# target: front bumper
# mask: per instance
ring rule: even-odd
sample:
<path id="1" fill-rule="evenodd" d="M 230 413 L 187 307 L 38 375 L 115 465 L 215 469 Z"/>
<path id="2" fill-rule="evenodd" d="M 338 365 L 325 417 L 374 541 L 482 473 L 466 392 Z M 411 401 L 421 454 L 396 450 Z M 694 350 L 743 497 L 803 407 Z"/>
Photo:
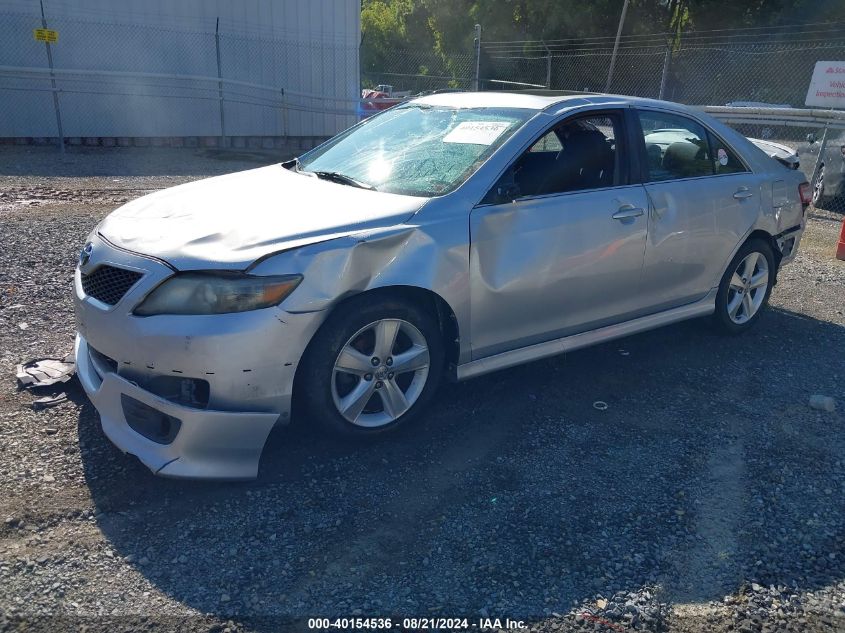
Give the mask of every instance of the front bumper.
<path id="1" fill-rule="evenodd" d="M 118 448 L 137 457 L 156 474 L 174 477 L 237 479 L 255 478 L 264 444 L 274 425 L 289 423 L 294 376 L 304 349 L 323 319 L 322 313 L 289 314 L 279 307 L 233 314 L 193 316 L 169 315 L 137 318 L 131 311 L 149 291 L 175 272 L 163 263 L 117 249 L 95 235 L 87 271 L 103 265 L 135 270 L 143 275 L 114 305 L 107 305 L 86 294 L 77 268 L 74 295 L 78 334 L 76 344 L 78 375 L 85 391 L 100 414 L 103 431 Z M 157 423 L 172 428 L 172 433 L 161 435 L 151 431 Z"/>
<path id="2" fill-rule="evenodd" d="M 197 409 L 177 404 L 156 396 L 112 372 L 106 372 L 101 376 L 96 369 L 86 340 L 77 334 L 75 347 L 78 377 L 84 389 L 100 415 L 102 429 L 108 438 L 123 452 L 134 455 L 156 474 L 173 477 L 202 478 L 247 479 L 256 477 L 261 453 L 268 434 L 279 418 L 278 413 L 243 413 Z M 125 395 L 181 422 L 179 430 L 172 442 L 165 444 L 156 442 L 133 430 L 128 423 L 124 411 L 122 398 Z"/>

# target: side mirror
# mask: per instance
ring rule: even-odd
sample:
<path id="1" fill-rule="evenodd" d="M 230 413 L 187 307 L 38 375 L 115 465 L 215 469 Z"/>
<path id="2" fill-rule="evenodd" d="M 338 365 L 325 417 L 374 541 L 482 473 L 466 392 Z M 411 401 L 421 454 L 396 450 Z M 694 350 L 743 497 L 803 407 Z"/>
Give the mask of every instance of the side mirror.
<path id="1" fill-rule="evenodd" d="M 815 143 L 816 141 L 816 137 L 814 133 L 808 133 L 806 137 L 806 141 L 811 145 Z"/>

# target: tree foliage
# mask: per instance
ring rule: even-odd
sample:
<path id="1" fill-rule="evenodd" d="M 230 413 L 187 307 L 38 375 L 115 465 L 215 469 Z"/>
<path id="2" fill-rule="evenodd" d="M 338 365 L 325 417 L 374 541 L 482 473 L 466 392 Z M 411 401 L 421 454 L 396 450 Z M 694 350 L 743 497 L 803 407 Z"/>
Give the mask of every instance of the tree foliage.
<path id="1" fill-rule="evenodd" d="M 615 35 L 623 0 L 362 0 L 362 31 L 368 61 L 376 62 L 378 57 L 389 58 L 392 49 L 424 49 L 446 54 L 452 51 L 467 51 L 472 49 L 474 24 L 482 24 L 484 40 L 548 40 L 581 37 L 609 37 Z M 631 0 L 625 26 L 625 34 L 669 32 L 679 35 L 691 31 L 780 25 L 813 22 L 829 22 L 845 20 L 845 0 Z"/>

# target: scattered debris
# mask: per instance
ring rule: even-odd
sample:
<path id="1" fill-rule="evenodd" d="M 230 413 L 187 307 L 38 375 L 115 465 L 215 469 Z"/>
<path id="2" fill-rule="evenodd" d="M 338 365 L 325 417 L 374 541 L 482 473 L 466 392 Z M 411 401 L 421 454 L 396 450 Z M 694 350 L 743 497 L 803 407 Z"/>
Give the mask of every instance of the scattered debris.
<path id="1" fill-rule="evenodd" d="M 37 399 L 31 403 L 31 407 L 36 411 L 55 406 L 67 400 L 67 394 L 63 392 L 52 396 L 47 396 Z"/>
<path id="2" fill-rule="evenodd" d="M 609 406 L 606 402 L 599 400 L 593 403 L 593 408 L 600 411 L 604 411 L 608 409 Z"/>
<path id="3" fill-rule="evenodd" d="M 814 409 L 829 412 L 835 411 L 836 403 L 832 397 L 816 394 L 811 396 L 809 402 L 809 406 Z"/>
<path id="4" fill-rule="evenodd" d="M 19 384 L 22 388 L 43 387 L 66 382 L 72 378 L 75 372 L 75 359 L 73 353 L 61 359 L 53 358 L 29 361 L 28 363 L 17 365 L 16 376 Z"/>
<path id="5" fill-rule="evenodd" d="M 20 322 L 19 324 L 18 322 L 18 326 L 21 330 L 25 330 L 29 328 L 29 324 L 26 322 Z"/>

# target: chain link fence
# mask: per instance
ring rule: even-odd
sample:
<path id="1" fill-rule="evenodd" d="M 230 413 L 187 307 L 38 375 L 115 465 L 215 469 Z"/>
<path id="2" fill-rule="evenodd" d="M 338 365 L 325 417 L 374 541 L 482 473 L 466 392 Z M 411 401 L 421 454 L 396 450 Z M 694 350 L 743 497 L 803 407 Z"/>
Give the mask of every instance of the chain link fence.
<path id="1" fill-rule="evenodd" d="M 608 90 L 607 82 L 613 56 L 613 37 L 549 41 L 483 41 L 478 49 L 443 55 L 423 50 L 393 50 L 387 67 L 362 69 L 362 83 L 366 88 L 385 83 L 410 94 L 443 89 L 472 89 L 477 78 L 481 90 L 517 90 L 540 89 L 580 92 L 604 92 L 670 100 L 691 105 L 803 107 L 812 71 L 817 61 L 845 60 L 845 33 L 831 26 L 808 25 L 786 30 L 745 29 L 690 35 L 679 42 L 668 34 L 622 37 Z M 763 118 L 754 123 L 731 124 L 746 136 L 769 140 L 791 147 L 801 158 L 801 168 L 810 180 L 816 173 L 817 206 L 845 214 L 845 130 L 828 129 L 823 151 L 824 125 L 786 125 Z"/>
<path id="2" fill-rule="evenodd" d="M 416 94 L 437 90 L 472 90 L 475 77 L 476 56 L 473 52 L 463 51 L 441 54 L 431 50 L 419 50 L 406 49 L 392 51 L 388 61 L 379 67 L 368 67 L 362 64 L 361 73 L 362 88 L 374 88 L 379 85 L 392 85 L 395 91 Z M 362 54 L 362 60 L 368 56 Z"/>
<path id="3" fill-rule="evenodd" d="M 641 43 L 634 40 L 623 40 L 619 48 L 608 92 L 653 98 L 661 98 L 691 105 L 731 105 L 742 106 L 803 107 L 811 75 L 817 61 L 845 60 L 845 33 L 825 33 L 825 39 L 815 40 L 800 34 L 792 41 L 779 34 L 761 36 L 755 35 L 699 37 L 680 45 L 670 45 L 668 36 L 663 42 Z M 604 41 L 583 43 L 489 43 L 481 47 L 481 87 L 491 89 L 529 84 L 554 90 L 605 92 L 613 51 L 611 42 Z M 762 117 L 754 123 L 733 124 L 743 135 L 777 142 L 793 149 L 801 158 L 801 168 L 816 188 L 816 206 L 845 214 L 845 131 L 825 128 L 821 125 L 783 125 L 779 120 Z"/>

